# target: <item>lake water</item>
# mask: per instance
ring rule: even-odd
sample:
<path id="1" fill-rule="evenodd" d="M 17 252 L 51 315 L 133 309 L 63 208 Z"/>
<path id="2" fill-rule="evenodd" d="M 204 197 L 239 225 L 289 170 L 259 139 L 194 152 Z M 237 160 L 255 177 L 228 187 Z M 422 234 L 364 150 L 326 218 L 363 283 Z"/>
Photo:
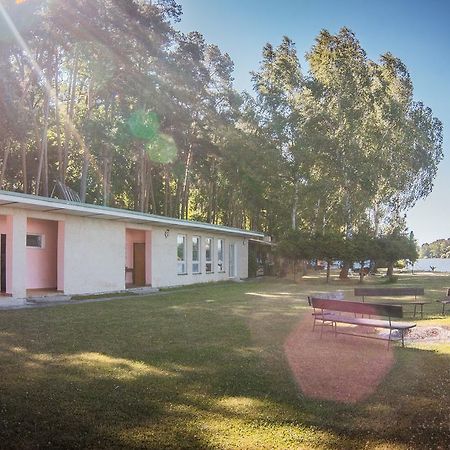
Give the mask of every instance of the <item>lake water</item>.
<path id="1" fill-rule="evenodd" d="M 431 272 L 431 266 L 435 267 L 435 272 L 450 272 L 450 259 L 438 258 L 428 258 L 426 259 L 419 259 L 415 262 L 414 267 L 414 271 L 424 271 Z M 408 270 L 412 267 L 408 266 Z"/>

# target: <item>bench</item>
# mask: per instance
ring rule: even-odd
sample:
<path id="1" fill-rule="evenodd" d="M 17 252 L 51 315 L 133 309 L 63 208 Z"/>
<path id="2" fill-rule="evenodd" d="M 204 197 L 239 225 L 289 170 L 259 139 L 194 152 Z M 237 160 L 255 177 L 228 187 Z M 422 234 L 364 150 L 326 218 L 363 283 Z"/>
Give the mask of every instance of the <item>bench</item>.
<path id="1" fill-rule="evenodd" d="M 407 296 L 414 296 L 416 302 L 417 300 L 417 296 L 421 296 L 424 295 L 424 287 L 393 287 L 391 288 L 354 288 L 354 295 L 362 297 L 362 300 L 364 303 L 365 297 L 374 296 L 388 297 Z"/>
<path id="2" fill-rule="evenodd" d="M 398 319 L 403 317 L 403 307 L 398 305 L 376 304 L 370 304 L 341 300 L 335 300 L 318 298 L 312 297 L 311 304 L 314 309 L 313 317 L 314 319 L 313 332 L 316 326 L 316 322 L 320 322 L 321 326 L 321 337 L 325 326 L 331 325 L 334 331 L 335 336 L 338 334 L 345 334 L 355 336 L 377 339 L 387 339 L 384 337 L 361 334 L 342 331 L 338 331 L 337 324 L 351 325 L 387 329 L 389 329 L 388 348 L 392 340 L 401 340 L 403 348 L 405 331 L 415 327 L 415 323 L 396 321 L 391 319 Z M 397 330 L 401 333 L 401 338 L 395 339 L 392 335 L 393 330 Z M 380 317 L 387 317 L 387 319 L 373 318 L 371 316 Z M 361 314 L 361 318 L 356 316 Z"/>
<path id="3" fill-rule="evenodd" d="M 447 295 L 444 299 L 438 300 L 436 301 L 439 302 L 442 304 L 442 315 L 446 316 L 445 311 L 445 309 L 446 305 L 450 304 L 450 289 L 447 289 Z"/>
<path id="4" fill-rule="evenodd" d="M 341 291 L 330 291 L 332 292 L 318 293 L 317 293 L 307 296 L 307 298 L 309 306 L 311 306 L 311 300 L 314 296 L 314 298 L 329 299 L 340 300 L 344 300 L 344 293 Z"/>

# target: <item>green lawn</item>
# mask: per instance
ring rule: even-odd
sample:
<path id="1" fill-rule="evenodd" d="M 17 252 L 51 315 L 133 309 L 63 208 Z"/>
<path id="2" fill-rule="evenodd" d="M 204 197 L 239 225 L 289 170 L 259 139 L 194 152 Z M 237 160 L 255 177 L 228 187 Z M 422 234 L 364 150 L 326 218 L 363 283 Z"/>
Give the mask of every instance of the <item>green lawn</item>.
<path id="1" fill-rule="evenodd" d="M 450 344 L 421 345 L 393 351 L 393 364 L 372 395 L 356 403 L 349 404 L 307 397 L 300 389 L 289 367 L 284 349 L 286 339 L 302 320 L 310 320 L 310 310 L 305 299 L 309 292 L 344 289 L 350 299 L 357 280 L 326 286 L 322 280 L 312 276 L 296 284 L 278 281 L 259 281 L 201 286 L 164 291 L 155 295 L 95 303 L 77 303 L 49 308 L 0 311 L 0 448 L 76 447 L 89 448 L 256 448 L 388 448 L 403 449 L 448 448 L 450 444 Z M 433 274 L 428 276 L 402 275 L 397 285 L 424 285 L 429 300 L 439 298 L 450 283 L 450 277 Z M 439 316 L 440 304 L 426 305 L 426 319 L 416 321 L 421 325 L 429 323 L 450 326 L 450 315 L 444 319 Z M 371 340 L 351 338 L 346 351 L 363 352 Z M 320 345 L 341 345 L 331 336 L 325 336 Z M 383 283 L 378 279 L 365 284 Z"/>

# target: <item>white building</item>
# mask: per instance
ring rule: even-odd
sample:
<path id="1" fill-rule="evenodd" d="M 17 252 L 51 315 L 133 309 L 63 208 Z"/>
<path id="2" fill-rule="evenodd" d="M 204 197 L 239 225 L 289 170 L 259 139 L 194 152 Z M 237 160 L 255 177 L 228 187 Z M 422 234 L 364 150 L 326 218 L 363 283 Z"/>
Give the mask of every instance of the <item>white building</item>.
<path id="1" fill-rule="evenodd" d="M 131 286 L 165 287 L 231 279 L 242 279 L 248 277 L 248 238 L 262 238 L 263 234 L 234 228 L 91 205 L 4 191 L 0 191 L 0 292 L 2 296 L 19 299 L 51 292 L 58 292 L 69 295 L 119 291 Z"/>

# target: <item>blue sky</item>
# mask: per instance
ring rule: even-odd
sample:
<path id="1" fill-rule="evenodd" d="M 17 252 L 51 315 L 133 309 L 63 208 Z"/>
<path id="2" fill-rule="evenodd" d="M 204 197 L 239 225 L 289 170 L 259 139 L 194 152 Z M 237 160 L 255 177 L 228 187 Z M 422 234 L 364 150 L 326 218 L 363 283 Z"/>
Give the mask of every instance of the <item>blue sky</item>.
<path id="1" fill-rule="evenodd" d="M 216 44 L 225 52 L 229 53 L 235 64 L 235 85 L 238 90 L 251 90 L 250 71 L 258 69 L 262 48 L 268 42 L 278 46 L 283 35 L 289 36 L 295 43 L 300 57 L 311 48 L 318 33 L 324 28 L 335 34 L 344 25 L 354 32 L 371 59 L 377 60 L 380 54 L 389 51 L 398 57 L 407 65 L 413 81 L 415 99 L 423 101 L 444 124 L 444 159 L 440 165 L 433 192 L 430 196 L 418 203 L 408 214 L 408 224 L 420 243 L 430 242 L 436 239 L 450 237 L 450 208 L 448 204 L 450 189 L 450 167 L 447 125 L 450 120 L 450 3 L 445 0 L 377 0 L 371 1 L 341 0 L 281 0 L 275 1 L 255 0 L 178 0 L 183 8 L 182 22 L 176 25 L 182 31 L 200 31 L 208 42 Z"/>

